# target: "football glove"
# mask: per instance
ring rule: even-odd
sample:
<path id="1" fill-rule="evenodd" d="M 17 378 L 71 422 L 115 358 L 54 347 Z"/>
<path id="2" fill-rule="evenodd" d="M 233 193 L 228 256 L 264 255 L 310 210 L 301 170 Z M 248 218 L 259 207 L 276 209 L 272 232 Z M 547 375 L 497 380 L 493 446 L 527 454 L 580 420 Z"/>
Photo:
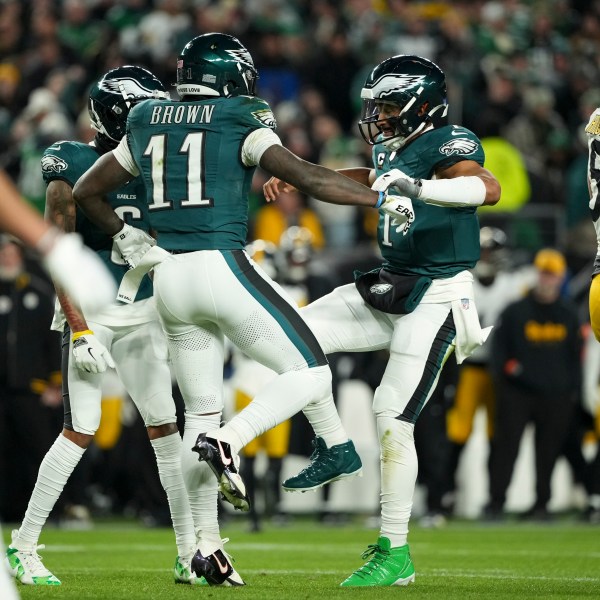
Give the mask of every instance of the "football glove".
<path id="1" fill-rule="evenodd" d="M 396 227 L 396 232 L 406 235 L 415 219 L 415 213 L 410 198 L 402 196 L 386 195 L 382 205 L 380 206 L 380 210 L 387 214 L 392 218 L 391 225 Z"/>
<path id="2" fill-rule="evenodd" d="M 118 233 L 113 236 L 114 243 L 125 261 L 130 268 L 135 268 L 139 263 L 142 258 L 152 247 L 156 245 L 156 240 L 143 230 L 124 224 L 122 229 Z"/>
<path id="3" fill-rule="evenodd" d="M 63 234 L 51 229 L 49 233 L 50 238 L 43 241 L 39 248 L 43 256 L 42 260 L 46 269 L 54 281 L 83 309 L 86 314 L 97 312 L 113 302 L 116 294 L 116 283 L 106 267 L 96 253 L 82 243 L 82 238 L 76 233 Z"/>
<path id="4" fill-rule="evenodd" d="M 415 179 L 408 176 L 399 169 L 394 169 L 379 176 L 371 186 L 374 191 L 385 191 L 392 187 L 399 191 L 401 195 L 416 199 L 420 197 L 422 190 L 422 183 L 420 179 Z"/>
<path id="5" fill-rule="evenodd" d="M 89 373 L 102 373 L 109 367 L 114 368 L 115 366 L 113 359 L 106 347 L 97 339 L 91 330 L 85 330 L 72 335 L 73 351 L 75 362 L 78 369 Z"/>

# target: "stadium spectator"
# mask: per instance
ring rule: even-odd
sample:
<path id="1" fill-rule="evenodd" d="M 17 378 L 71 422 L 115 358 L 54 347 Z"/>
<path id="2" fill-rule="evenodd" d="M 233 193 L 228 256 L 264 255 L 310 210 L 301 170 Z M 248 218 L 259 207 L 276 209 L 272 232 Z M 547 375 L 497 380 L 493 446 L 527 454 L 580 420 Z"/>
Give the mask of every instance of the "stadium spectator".
<path id="1" fill-rule="evenodd" d="M 284 232 L 293 226 L 305 228 L 311 232 L 314 248 L 321 249 L 326 244 L 322 226 L 319 218 L 315 212 L 307 206 L 307 201 L 305 195 L 298 191 L 294 190 L 279 197 L 277 202 L 268 204 L 261 207 L 256 214 L 254 222 L 252 239 L 260 239 L 278 245 Z"/>
<path id="2" fill-rule="evenodd" d="M 522 435 L 527 424 L 532 422 L 535 427 L 535 503 L 524 516 L 543 520 L 551 517 L 547 507 L 551 496 L 551 477 L 557 459 L 567 438 L 581 386 L 581 329 L 576 307 L 560 295 L 566 274 L 566 261 L 561 253 L 552 249 L 542 249 L 536 255 L 533 263 L 537 271 L 537 281 L 526 297 L 509 305 L 501 314 L 492 342 L 491 364 L 495 379 L 496 405 L 493 436 L 489 460 L 489 502 L 483 511 L 486 519 L 502 519 L 505 501 Z"/>
<path id="3" fill-rule="evenodd" d="M 437 65 L 421 57 L 405 55 L 388 58 L 370 71 L 361 93 L 364 106 L 359 124 L 364 138 L 373 148 L 373 168 L 353 168 L 340 170 L 348 177 L 379 190 L 393 188 L 414 201 L 420 218 L 408 227 L 381 213 L 378 228 L 378 243 L 385 264 L 369 273 L 357 273 L 355 285 L 342 286 L 302 310 L 326 353 L 389 350 L 391 355 L 373 401 L 381 455 L 381 537 L 364 553 L 367 563 L 348 577 L 341 586 L 378 586 L 407 585 L 416 578 L 406 538 L 417 474 L 414 425 L 437 384 L 442 367 L 454 350 L 459 364 L 484 342 L 487 334 L 481 330 L 473 296 L 471 269 L 479 257 L 479 230 L 476 207 L 499 202 L 501 188 L 492 173 L 483 168 L 484 155 L 476 135 L 464 128 L 446 124 L 447 98 L 445 75 Z M 310 466 L 284 482 L 284 488 L 293 491 L 312 490 L 344 475 L 347 456 L 339 457 L 320 435 L 330 424 L 304 411 L 316 433 L 315 449 Z M 264 187 L 268 200 L 290 186 L 274 177 Z M 406 82 L 399 90 L 398 81 Z"/>

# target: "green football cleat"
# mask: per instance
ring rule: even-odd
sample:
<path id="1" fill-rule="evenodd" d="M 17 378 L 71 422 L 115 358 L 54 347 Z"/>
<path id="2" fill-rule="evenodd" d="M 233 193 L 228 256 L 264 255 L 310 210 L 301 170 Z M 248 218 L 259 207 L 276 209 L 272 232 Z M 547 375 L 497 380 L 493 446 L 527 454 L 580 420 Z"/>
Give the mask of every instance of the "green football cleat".
<path id="1" fill-rule="evenodd" d="M 40 557 L 37 553 L 37 549 L 43 549 L 45 545 L 40 545 L 29 550 L 20 550 L 11 545 L 7 548 L 6 559 L 10 573 L 21 583 L 25 585 L 45 585 L 50 586 L 61 585 L 61 581 L 52 574 L 43 564 Z M 12 543 L 14 544 L 18 535 L 18 530 L 12 531 Z"/>
<path id="2" fill-rule="evenodd" d="M 185 559 L 178 556 L 176 559 L 174 567 L 174 580 L 177 584 L 200 585 L 208 585 L 208 583 L 204 577 L 197 577 L 195 573 L 191 569 L 191 558 Z"/>
<path id="3" fill-rule="evenodd" d="M 388 538 L 380 536 L 376 544 L 369 545 L 367 550 L 363 553 L 362 558 L 369 560 L 339 585 L 343 587 L 393 586 L 394 585 L 405 586 L 415 581 L 415 570 L 410 556 L 409 545 L 405 545 L 397 548 L 391 548 L 391 544 Z"/>
<path id="4" fill-rule="evenodd" d="M 317 437 L 312 442 L 314 450 L 310 458 L 310 464 L 297 475 L 284 481 L 282 486 L 285 491 L 298 491 L 303 492 L 316 489 L 334 481 L 357 475 L 362 475 L 362 462 L 351 440 L 328 448 L 322 438 Z"/>

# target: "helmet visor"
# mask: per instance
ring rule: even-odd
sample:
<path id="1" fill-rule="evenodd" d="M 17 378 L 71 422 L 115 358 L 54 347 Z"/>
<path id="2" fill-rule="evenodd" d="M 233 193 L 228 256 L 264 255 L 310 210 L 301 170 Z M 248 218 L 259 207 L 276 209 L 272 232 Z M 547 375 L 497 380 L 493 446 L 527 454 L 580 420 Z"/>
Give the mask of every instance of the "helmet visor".
<path id="1" fill-rule="evenodd" d="M 366 142 L 372 145 L 384 141 L 406 136 L 406 132 L 401 128 L 400 116 L 404 112 L 400 104 L 373 98 L 363 98 L 363 104 L 359 126 L 362 136 Z"/>

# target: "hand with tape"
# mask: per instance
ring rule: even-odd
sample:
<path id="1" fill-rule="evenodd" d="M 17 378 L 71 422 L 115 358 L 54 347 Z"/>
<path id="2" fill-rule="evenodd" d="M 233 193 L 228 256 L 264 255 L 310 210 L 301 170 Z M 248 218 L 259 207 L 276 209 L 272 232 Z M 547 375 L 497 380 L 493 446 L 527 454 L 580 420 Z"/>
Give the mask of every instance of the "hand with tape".
<path id="1" fill-rule="evenodd" d="M 371 186 L 374 191 L 384 192 L 393 186 L 403 196 L 416 199 L 420 198 L 422 191 L 422 181 L 419 179 L 415 179 L 407 175 L 399 169 L 393 169 L 388 172 L 379 176 Z"/>
<path id="2" fill-rule="evenodd" d="M 114 368 L 115 364 L 108 350 L 95 336 L 92 330 L 84 330 L 73 334 L 72 338 L 73 352 L 75 363 L 78 369 L 90 373 L 101 373 L 107 370 L 107 368 Z"/>
<path id="3" fill-rule="evenodd" d="M 415 219 L 415 215 L 412 202 L 408 197 L 393 195 L 388 195 L 380 191 L 379 209 L 392 218 L 391 225 L 396 227 L 396 232 L 406 235 Z"/>
<path id="4" fill-rule="evenodd" d="M 114 243 L 122 257 L 130 268 L 135 268 L 147 252 L 156 245 L 156 240 L 143 230 L 136 228 L 124 223 L 123 228 L 113 236 Z"/>

